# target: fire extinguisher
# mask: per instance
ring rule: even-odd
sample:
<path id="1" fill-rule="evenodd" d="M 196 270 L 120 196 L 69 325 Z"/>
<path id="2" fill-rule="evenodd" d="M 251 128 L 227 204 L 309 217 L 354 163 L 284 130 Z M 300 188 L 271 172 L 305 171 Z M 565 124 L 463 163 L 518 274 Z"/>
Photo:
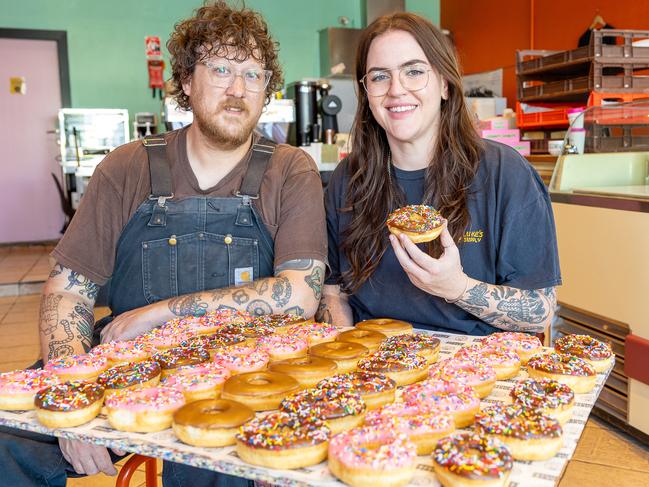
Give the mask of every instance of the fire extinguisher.
<path id="1" fill-rule="evenodd" d="M 163 100 L 164 92 L 164 70 L 165 64 L 162 58 L 160 43 L 160 38 L 157 36 L 147 36 L 145 39 L 145 44 L 149 82 L 149 86 L 152 90 L 152 95 L 154 99 L 158 93 L 159 98 Z"/>

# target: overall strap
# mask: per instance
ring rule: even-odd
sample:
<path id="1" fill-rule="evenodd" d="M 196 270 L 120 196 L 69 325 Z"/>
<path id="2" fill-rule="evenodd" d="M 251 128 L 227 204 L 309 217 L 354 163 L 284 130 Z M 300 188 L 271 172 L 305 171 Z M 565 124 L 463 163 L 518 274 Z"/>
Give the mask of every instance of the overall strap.
<path id="1" fill-rule="evenodd" d="M 148 136 L 142 139 L 142 141 L 147 153 L 150 174 L 151 192 L 149 199 L 157 200 L 157 205 L 155 205 L 149 222 L 149 226 L 165 226 L 167 209 L 165 204 L 167 199 L 173 198 L 172 177 L 166 150 L 167 144 L 164 138 L 160 136 Z"/>
<path id="2" fill-rule="evenodd" d="M 274 142 L 268 140 L 262 137 L 257 142 L 253 144 L 251 157 L 246 174 L 245 174 L 239 190 L 235 192 L 235 195 L 243 200 L 237 212 L 236 225 L 249 226 L 253 225 L 250 199 L 258 199 L 262 180 L 276 146 Z"/>

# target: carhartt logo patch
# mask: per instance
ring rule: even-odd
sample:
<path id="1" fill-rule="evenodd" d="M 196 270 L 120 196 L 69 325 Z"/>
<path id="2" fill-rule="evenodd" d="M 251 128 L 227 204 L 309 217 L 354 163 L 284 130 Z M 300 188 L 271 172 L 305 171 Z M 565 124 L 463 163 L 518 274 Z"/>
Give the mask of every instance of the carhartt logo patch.
<path id="1" fill-rule="evenodd" d="M 235 268 L 234 274 L 235 286 L 237 286 L 251 282 L 254 280 L 253 269 L 252 267 L 245 267 L 243 268 Z"/>
<path id="2" fill-rule="evenodd" d="M 475 231 L 468 231 L 464 233 L 463 239 L 464 243 L 477 243 L 481 242 L 482 238 L 483 238 L 484 234 L 483 230 L 477 230 Z"/>

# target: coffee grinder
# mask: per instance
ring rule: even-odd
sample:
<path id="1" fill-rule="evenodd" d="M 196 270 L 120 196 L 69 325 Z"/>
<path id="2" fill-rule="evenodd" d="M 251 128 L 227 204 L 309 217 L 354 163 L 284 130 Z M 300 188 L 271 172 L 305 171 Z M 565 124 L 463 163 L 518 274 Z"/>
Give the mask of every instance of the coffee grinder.
<path id="1" fill-rule="evenodd" d="M 316 142 L 333 143 L 333 137 L 338 130 L 337 115 L 343 106 L 339 97 L 329 94 L 331 86 L 326 80 L 319 81 L 311 80 L 300 80 L 287 85 L 287 96 L 294 100 L 296 116 L 295 121 L 290 127 L 288 141 L 291 145 L 306 146 Z"/>

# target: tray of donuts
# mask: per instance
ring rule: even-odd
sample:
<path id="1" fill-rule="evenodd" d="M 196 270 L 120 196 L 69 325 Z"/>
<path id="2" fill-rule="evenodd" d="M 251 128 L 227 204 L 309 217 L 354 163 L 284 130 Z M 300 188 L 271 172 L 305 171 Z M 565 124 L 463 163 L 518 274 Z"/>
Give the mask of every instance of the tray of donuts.
<path id="1" fill-rule="evenodd" d="M 345 332 L 327 323 L 316 323 L 288 315 L 252 317 L 240 312 L 219 311 L 200 316 L 173 320 L 132 341 L 103 344 L 85 355 L 51 360 L 44 369 L 12 372 L 0 375 L 0 408 L 7 410 L 35 410 L 34 422 L 49 428 L 82 429 L 84 439 L 93 439 L 93 430 L 82 426 L 100 414 L 119 437 L 149 448 L 135 448 L 137 452 L 279 483 L 285 481 L 324 484 L 330 483 L 400 485 L 407 483 L 457 485 L 507 485 L 508 479 L 521 479 L 554 456 L 566 441 L 561 427 L 570 419 L 575 392 L 586 398 L 579 405 L 585 418 L 597 397 L 591 390 L 602 383 L 594 370 L 610 371 L 613 358 L 607 345 L 582 336 L 566 336 L 549 351 L 533 337 L 518 333 L 501 333 L 485 338 L 414 332 L 409 324 L 395 320 L 368 320 Z M 0 412 L 0 422 L 16 426 L 7 415 Z M 112 435 L 97 427 L 104 444 Z M 567 462 L 565 456 L 554 463 L 554 471 Z M 574 444 L 584 424 L 572 430 Z M 541 476 L 539 485 L 553 484 Z"/>

